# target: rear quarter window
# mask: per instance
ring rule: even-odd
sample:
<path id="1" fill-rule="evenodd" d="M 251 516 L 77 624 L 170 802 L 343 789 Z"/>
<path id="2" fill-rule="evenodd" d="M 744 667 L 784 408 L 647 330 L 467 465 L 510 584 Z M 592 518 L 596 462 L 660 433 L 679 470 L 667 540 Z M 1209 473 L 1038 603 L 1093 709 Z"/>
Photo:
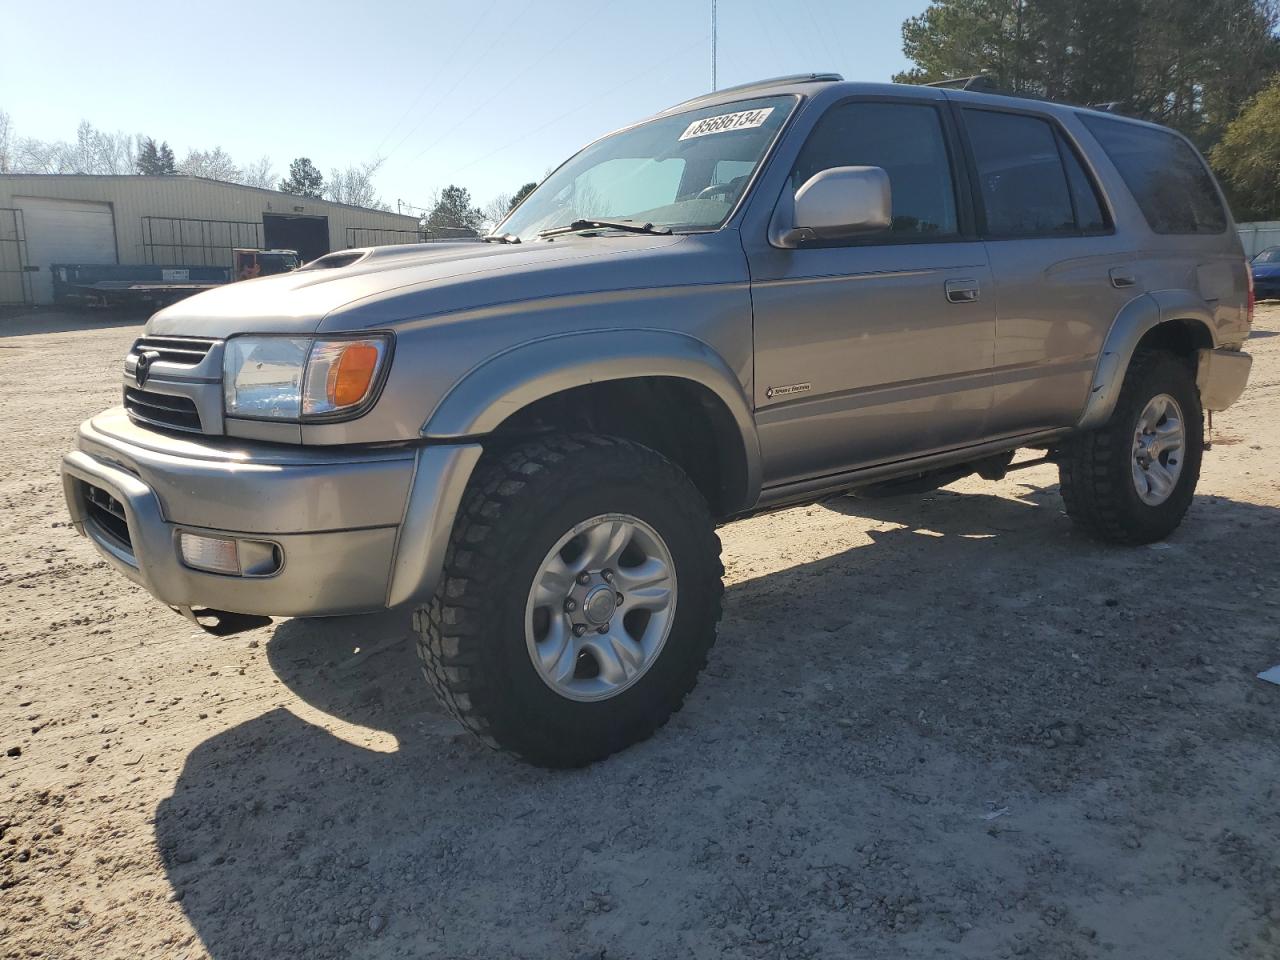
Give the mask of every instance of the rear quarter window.
<path id="1" fill-rule="evenodd" d="M 1227 216 L 1211 176 L 1199 156 L 1182 138 L 1173 133 L 1122 121 L 1082 114 L 1080 118 L 1115 165 L 1153 232 L 1160 234 L 1220 234 L 1227 228 Z"/>

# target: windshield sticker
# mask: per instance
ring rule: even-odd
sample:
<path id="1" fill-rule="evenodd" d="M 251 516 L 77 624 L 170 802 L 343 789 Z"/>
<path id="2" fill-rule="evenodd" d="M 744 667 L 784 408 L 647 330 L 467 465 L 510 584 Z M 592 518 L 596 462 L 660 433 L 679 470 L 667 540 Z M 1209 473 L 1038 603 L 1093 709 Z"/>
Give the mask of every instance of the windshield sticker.
<path id="1" fill-rule="evenodd" d="M 701 119 L 690 124 L 678 139 L 682 141 L 693 138 L 718 133 L 761 127 L 773 111 L 773 107 L 738 112 Z"/>

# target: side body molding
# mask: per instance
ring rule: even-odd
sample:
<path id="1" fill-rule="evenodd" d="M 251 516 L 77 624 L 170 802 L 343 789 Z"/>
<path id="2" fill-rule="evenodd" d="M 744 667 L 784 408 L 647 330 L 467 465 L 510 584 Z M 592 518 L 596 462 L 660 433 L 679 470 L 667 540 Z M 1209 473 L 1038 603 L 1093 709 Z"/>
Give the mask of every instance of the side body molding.
<path id="1" fill-rule="evenodd" d="M 703 341 L 681 333 L 652 329 L 610 329 L 579 333 L 566 333 L 532 341 L 498 354 L 472 369 L 446 394 L 424 424 L 422 435 L 430 440 L 455 440 L 480 437 L 495 430 L 502 422 L 530 403 L 564 390 L 594 383 L 631 378 L 666 377 L 688 381 L 707 389 L 721 401 L 737 427 L 745 466 L 745 508 L 755 503 L 761 487 L 761 462 L 758 437 L 747 390 L 720 354 Z"/>
<path id="2" fill-rule="evenodd" d="M 1171 320 L 1190 321 L 1201 325 L 1215 345 L 1213 312 L 1203 299 L 1188 290 L 1161 290 L 1141 295 L 1128 302 L 1117 315 L 1111 326 L 1099 356 L 1086 405 L 1076 427 L 1082 429 L 1094 429 L 1105 423 L 1113 411 L 1135 349 L 1145 334 L 1160 324 Z"/>

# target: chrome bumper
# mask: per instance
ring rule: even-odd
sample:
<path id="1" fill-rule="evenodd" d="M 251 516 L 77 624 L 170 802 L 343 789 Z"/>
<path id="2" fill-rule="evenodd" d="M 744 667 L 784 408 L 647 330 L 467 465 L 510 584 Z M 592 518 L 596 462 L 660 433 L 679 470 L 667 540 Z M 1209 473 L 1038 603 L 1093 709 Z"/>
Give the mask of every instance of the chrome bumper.
<path id="1" fill-rule="evenodd" d="M 435 589 L 456 509 L 482 448 L 467 444 L 357 451 L 294 447 L 199 437 L 187 440 L 134 425 L 122 410 L 111 410 L 81 425 L 75 450 L 63 457 L 62 474 L 68 509 L 76 530 L 90 539 L 111 565 L 169 606 L 271 616 L 322 616 L 365 612 L 428 599 Z M 176 538 L 181 531 L 212 537 L 270 542 L 278 549 L 279 566 L 267 575 L 226 575 L 194 569 L 183 562 Z M 124 524 L 109 523 L 101 504 L 119 505 Z"/>

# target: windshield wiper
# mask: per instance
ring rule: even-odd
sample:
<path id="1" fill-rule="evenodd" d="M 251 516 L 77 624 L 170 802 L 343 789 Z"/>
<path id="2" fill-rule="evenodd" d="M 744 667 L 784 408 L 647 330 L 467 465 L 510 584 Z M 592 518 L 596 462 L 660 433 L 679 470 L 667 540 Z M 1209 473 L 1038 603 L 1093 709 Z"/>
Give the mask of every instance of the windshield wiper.
<path id="1" fill-rule="evenodd" d="M 509 233 L 505 234 L 494 234 L 486 235 L 480 238 L 484 242 L 494 242 L 510 244 L 518 244 L 522 242 L 519 236 Z"/>
<path id="2" fill-rule="evenodd" d="M 544 238 L 592 229 L 616 229 L 629 232 L 665 235 L 672 233 L 670 227 L 656 226 L 652 222 L 639 223 L 628 220 L 594 219 L 577 219 L 568 224 L 539 232 L 537 237 Z"/>

